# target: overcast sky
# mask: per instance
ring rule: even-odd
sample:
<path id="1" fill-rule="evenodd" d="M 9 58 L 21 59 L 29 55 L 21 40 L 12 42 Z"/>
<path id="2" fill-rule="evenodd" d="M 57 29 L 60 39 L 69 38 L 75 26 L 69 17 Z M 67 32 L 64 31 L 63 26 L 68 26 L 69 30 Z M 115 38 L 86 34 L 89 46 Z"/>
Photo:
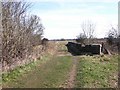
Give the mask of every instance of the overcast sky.
<path id="1" fill-rule="evenodd" d="M 76 38 L 77 35 L 79 35 L 79 33 L 82 33 L 81 24 L 84 21 L 91 20 L 96 26 L 94 35 L 99 38 L 105 37 L 105 36 L 110 28 L 112 26 L 117 26 L 118 22 L 118 1 L 120 0 L 35 0 L 31 3 L 33 3 L 33 5 L 31 9 L 31 13 L 37 15 L 41 18 L 43 25 L 45 28 L 44 33 L 44 37 L 48 38 L 49 39 L 53 39 L 70 38 Z"/>

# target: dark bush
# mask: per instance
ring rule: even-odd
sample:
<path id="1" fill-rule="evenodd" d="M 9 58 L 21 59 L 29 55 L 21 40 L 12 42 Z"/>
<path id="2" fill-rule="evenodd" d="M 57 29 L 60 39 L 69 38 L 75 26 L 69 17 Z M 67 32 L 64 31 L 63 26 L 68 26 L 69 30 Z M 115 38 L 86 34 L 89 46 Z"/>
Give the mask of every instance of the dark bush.
<path id="1" fill-rule="evenodd" d="M 83 44 L 85 44 L 85 40 L 88 38 L 83 34 L 82 33 L 78 36 L 77 37 L 76 42 Z"/>

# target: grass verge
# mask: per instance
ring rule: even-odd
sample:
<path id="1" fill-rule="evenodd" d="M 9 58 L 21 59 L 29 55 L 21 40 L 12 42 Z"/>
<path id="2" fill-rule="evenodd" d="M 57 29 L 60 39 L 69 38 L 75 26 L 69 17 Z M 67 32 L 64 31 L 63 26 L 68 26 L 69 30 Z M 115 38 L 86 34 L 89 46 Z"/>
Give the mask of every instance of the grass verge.
<path id="1" fill-rule="evenodd" d="M 76 85 L 76 87 L 89 88 L 108 88 L 113 87 L 111 88 L 117 87 L 118 77 L 118 56 L 116 55 L 110 56 L 106 56 L 103 55 L 99 56 L 86 56 L 80 57 L 77 69 Z"/>
<path id="2" fill-rule="evenodd" d="M 11 82 L 13 82 L 18 78 L 30 72 L 35 69 L 35 67 L 39 64 L 37 63 L 42 64 L 43 64 L 48 61 L 51 56 L 48 54 L 46 55 L 45 55 L 42 57 L 43 58 L 34 62 L 29 63 L 29 64 L 16 67 L 15 69 L 9 72 L 5 73 L 2 74 L 2 84 L 4 87 L 4 84 Z"/>
<path id="3" fill-rule="evenodd" d="M 21 88 L 53 88 L 57 87 L 62 83 L 63 83 L 66 78 L 67 78 L 66 74 L 68 73 L 70 68 L 71 68 L 72 64 L 72 61 L 71 56 L 63 56 L 59 57 L 55 56 L 56 57 L 51 58 L 51 60 L 47 61 L 45 64 L 41 65 L 39 64 L 41 63 L 37 63 L 37 64 L 31 72 L 24 74 L 22 76 L 15 79 L 11 81 L 10 81 L 3 86 L 5 87 Z"/>

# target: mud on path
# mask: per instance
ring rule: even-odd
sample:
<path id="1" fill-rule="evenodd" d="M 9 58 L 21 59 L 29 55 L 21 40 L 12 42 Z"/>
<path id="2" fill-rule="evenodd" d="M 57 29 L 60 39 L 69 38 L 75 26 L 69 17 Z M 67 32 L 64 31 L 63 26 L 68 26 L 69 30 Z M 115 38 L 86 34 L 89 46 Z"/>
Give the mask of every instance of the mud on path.
<path id="1" fill-rule="evenodd" d="M 73 58 L 73 65 L 68 75 L 68 79 L 65 81 L 66 82 L 59 86 L 62 88 L 74 88 L 75 84 L 76 74 L 77 65 L 78 57 L 76 56 L 71 57 Z"/>

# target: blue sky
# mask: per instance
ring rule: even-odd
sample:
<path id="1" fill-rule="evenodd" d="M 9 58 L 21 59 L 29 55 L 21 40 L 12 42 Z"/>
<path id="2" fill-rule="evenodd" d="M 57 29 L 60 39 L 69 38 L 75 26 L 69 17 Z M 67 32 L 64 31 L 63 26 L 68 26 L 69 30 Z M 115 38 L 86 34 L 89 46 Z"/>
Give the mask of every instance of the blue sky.
<path id="1" fill-rule="evenodd" d="M 111 25 L 116 27 L 118 23 L 118 1 L 120 0 L 35 0 L 31 2 L 33 5 L 30 10 L 32 15 L 33 14 L 37 15 L 40 17 L 45 28 L 44 33 L 44 37 L 50 39 L 72 38 L 76 38 L 76 36 L 80 33 L 82 33 L 81 24 L 85 21 L 89 20 L 93 22 L 96 26 L 95 30 L 94 35 L 99 38 L 104 37 L 107 33 L 111 26 Z"/>

